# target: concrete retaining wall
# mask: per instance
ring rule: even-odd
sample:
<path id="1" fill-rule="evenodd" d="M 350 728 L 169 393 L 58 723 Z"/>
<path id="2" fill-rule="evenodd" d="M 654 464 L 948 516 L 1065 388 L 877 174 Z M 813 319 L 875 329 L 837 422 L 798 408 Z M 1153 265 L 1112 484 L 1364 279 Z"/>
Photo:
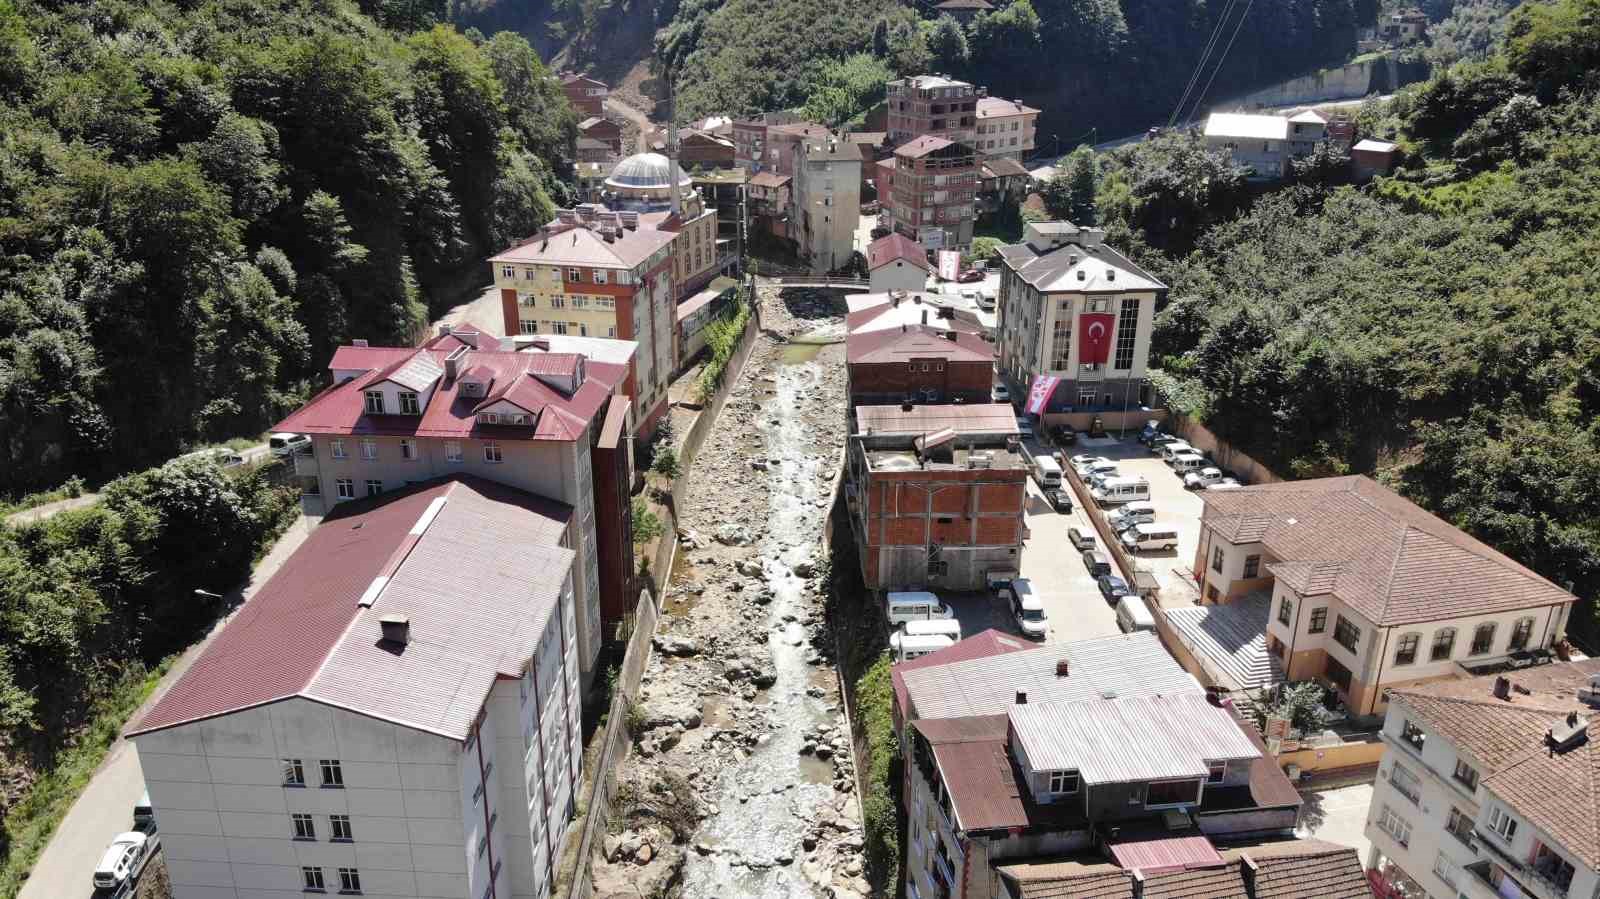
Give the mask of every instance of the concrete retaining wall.
<path id="1" fill-rule="evenodd" d="M 1182 415 L 1175 415 L 1167 422 L 1170 432 L 1185 440 L 1197 449 L 1207 454 L 1220 466 L 1239 474 L 1248 484 L 1272 483 L 1287 480 L 1248 455 L 1234 448 L 1195 419 Z"/>
<path id="2" fill-rule="evenodd" d="M 1430 70 L 1426 62 L 1399 62 L 1391 54 L 1290 79 L 1268 87 L 1214 104 L 1214 110 L 1249 109 L 1260 107 L 1274 107 L 1359 98 L 1374 94 L 1387 94 L 1402 86 L 1426 79 Z"/>

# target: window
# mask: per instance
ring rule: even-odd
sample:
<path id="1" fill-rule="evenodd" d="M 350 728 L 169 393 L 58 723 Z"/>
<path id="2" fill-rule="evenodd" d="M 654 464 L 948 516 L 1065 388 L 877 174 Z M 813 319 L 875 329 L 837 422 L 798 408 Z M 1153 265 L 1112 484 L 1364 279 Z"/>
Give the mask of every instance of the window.
<path id="1" fill-rule="evenodd" d="M 1411 746 L 1419 755 L 1423 750 L 1426 740 L 1426 735 L 1415 723 L 1408 720 L 1404 722 L 1401 734 L 1401 740 Z"/>
<path id="2" fill-rule="evenodd" d="M 1414 804 L 1418 803 L 1420 798 L 1420 782 L 1416 775 L 1411 771 L 1396 763 L 1390 773 L 1389 781 L 1400 794 L 1404 796 Z"/>
<path id="3" fill-rule="evenodd" d="M 458 463 L 463 462 L 462 444 L 458 441 L 447 441 L 445 444 L 445 456 L 447 462 Z"/>
<path id="4" fill-rule="evenodd" d="M 478 417 L 479 422 L 485 424 L 500 424 L 500 415 L 496 412 L 483 412 Z"/>
<path id="5" fill-rule="evenodd" d="M 1213 570 L 1220 573 L 1223 569 L 1224 559 L 1225 558 L 1223 549 L 1219 547 L 1214 548 L 1211 566 Z"/>
<path id="6" fill-rule="evenodd" d="M 1261 557 L 1258 553 L 1247 556 L 1244 562 L 1244 567 L 1242 577 L 1248 579 L 1257 578 L 1259 574 Z"/>
<path id="7" fill-rule="evenodd" d="M 538 333 L 538 323 L 534 320 L 519 320 L 519 330 L 522 335 L 533 335 Z"/>
<path id="8" fill-rule="evenodd" d="M 523 270 L 523 278 L 526 280 L 534 280 L 536 276 L 536 270 L 530 267 L 525 267 Z"/>
<path id="9" fill-rule="evenodd" d="M 309 814 L 296 813 L 291 815 L 293 827 L 293 839 L 300 840 L 312 840 L 316 839 L 313 817 Z"/>
<path id="10" fill-rule="evenodd" d="M 502 451 L 498 443 L 492 442 L 486 442 L 483 447 L 484 461 L 491 463 L 499 463 L 503 461 Z"/>
<path id="11" fill-rule="evenodd" d="M 375 461 L 378 457 L 378 445 L 376 441 L 371 439 L 364 439 L 360 441 L 361 454 L 363 461 Z"/>
<path id="12" fill-rule="evenodd" d="M 305 780 L 303 766 L 300 759 L 285 758 L 281 760 L 283 771 L 283 785 L 288 786 L 305 786 Z"/>
<path id="13" fill-rule="evenodd" d="M 566 298 L 562 296 L 553 296 L 550 301 L 551 309 L 560 309 L 565 308 L 566 302 Z"/>
<path id="14" fill-rule="evenodd" d="M 347 458 L 347 454 L 345 441 L 341 439 L 330 440 L 330 450 L 332 458 L 337 459 L 343 459 Z"/>
<path id="15" fill-rule="evenodd" d="M 365 407 L 366 414 L 383 414 L 385 411 L 384 394 L 380 391 L 374 390 L 364 391 Z"/>
<path id="16" fill-rule="evenodd" d="M 1487 622 L 1477 626 L 1474 631 L 1472 642 L 1469 648 L 1469 655 L 1473 656 L 1487 654 L 1492 649 L 1496 626 L 1494 622 Z"/>
<path id="17" fill-rule="evenodd" d="M 1488 821 L 1490 830 L 1509 844 L 1514 838 L 1518 827 L 1518 823 L 1507 810 L 1496 805 L 1491 809 Z"/>
<path id="18" fill-rule="evenodd" d="M 1219 598 L 1219 594 L 1215 586 L 1207 584 L 1207 598 L 1213 602 L 1216 602 Z"/>
<path id="19" fill-rule="evenodd" d="M 1380 829 L 1387 833 L 1402 847 L 1408 846 L 1411 832 L 1411 826 L 1409 822 L 1402 818 L 1391 808 L 1386 805 L 1382 810 L 1378 824 Z"/>
<path id="20" fill-rule="evenodd" d="M 1050 781 L 1049 792 L 1056 795 L 1077 793 L 1080 785 L 1079 774 L 1076 770 L 1050 771 Z"/>
<path id="21" fill-rule="evenodd" d="M 1280 601 L 1278 619 L 1281 624 L 1290 625 L 1293 614 L 1294 605 L 1292 599 L 1285 595 Z"/>
<path id="22" fill-rule="evenodd" d="M 569 268 L 567 271 L 567 280 L 573 282 L 580 282 L 583 280 L 581 270 L 577 268 Z"/>
<path id="23" fill-rule="evenodd" d="M 359 873 L 357 868 L 346 868 L 340 867 L 338 871 L 340 879 L 340 893 L 361 893 L 361 886 Z"/>
<path id="24" fill-rule="evenodd" d="M 1453 773 L 1455 780 L 1470 791 L 1476 791 L 1479 775 L 1475 768 L 1458 758 Z"/>
<path id="25" fill-rule="evenodd" d="M 1121 301 L 1116 334 L 1114 368 L 1118 370 L 1127 370 L 1133 368 L 1140 300 L 1136 298 L 1126 298 Z M 1014 137 L 1011 142 L 1015 144 Z"/>
<path id="26" fill-rule="evenodd" d="M 1460 871 L 1460 866 L 1448 857 L 1442 850 L 1438 855 L 1433 871 L 1437 877 L 1453 889 L 1456 887 L 1457 876 Z"/>
<path id="27" fill-rule="evenodd" d="M 1415 662 L 1420 641 L 1420 633 L 1409 633 L 1401 636 L 1398 643 L 1394 663 L 1398 666 L 1409 665 Z"/>
<path id="28" fill-rule="evenodd" d="M 1452 652 L 1457 629 L 1450 627 L 1440 629 L 1435 632 L 1430 654 L 1430 661 L 1437 661 L 1450 659 Z"/>
<path id="29" fill-rule="evenodd" d="M 303 887 L 304 891 L 315 891 L 320 892 L 325 890 L 323 873 L 321 867 L 302 867 Z"/>
<path id="30" fill-rule="evenodd" d="M 1473 832 L 1474 828 L 1472 816 L 1462 811 L 1458 808 L 1452 807 L 1448 813 L 1446 831 L 1468 847 L 1472 847 L 1474 841 Z"/>
<path id="31" fill-rule="evenodd" d="M 378 479 L 368 479 L 365 481 L 366 495 L 370 497 L 380 495 L 383 491 L 383 481 Z"/>
<path id="32" fill-rule="evenodd" d="M 417 457 L 415 440 L 407 438 L 401 439 L 399 443 L 402 459 L 407 460 L 415 460 Z"/>
<path id="33" fill-rule="evenodd" d="M 1321 633 L 1325 631 L 1327 618 L 1327 607 L 1318 607 L 1312 610 L 1308 629 L 1310 633 Z"/>
<path id="34" fill-rule="evenodd" d="M 1360 628 L 1352 624 L 1340 614 L 1337 618 L 1333 636 L 1336 642 L 1352 654 L 1356 652 L 1360 639 Z"/>
<path id="35" fill-rule="evenodd" d="M 1208 772 L 1206 782 L 1207 785 L 1219 785 L 1223 783 L 1226 775 L 1227 763 L 1224 761 L 1208 762 Z"/>
<path id="36" fill-rule="evenodd" d="M 1155 781 L 1147 785 L 1144 803 L 1146 807 L 1164 806 L 1197 803 L 1200 783 L 1196 780 L 1176 780 L 1174 781 Z"/>
<path id="37" fill-rule="evenodd" d="M 340 478 L 336 480 L 336 491 L 338 499 L 353 499 L 355 496 L 353 483 L 353 479 L 347 478 Z"/>
<path id="38" fill-rule="evenodd" d="M 409 391 L 402 391 L 398 393 L 398 400 L 401 414 L 410 415 L 420 415 L 419 395 L 415 392 Z"/>
<path id="39" fill-rule="evenodd" d="M 1525 617 L 1516 620 L 1507 648 L 1507 652 L 1515 652 L 1524 650 L 1527 646 L 1531 636 L 1535 620 L 1531 617 Z"/>
<path id="40" fill-rule="evenodd" d="M 349 815 L 343 814 L 330 814 L 331 840 L 342 842 L 354 841 Z"/>
<path id="41" fill-rule="evenodd" d="M 567 322 L 557 321 L 552 323 L 552 329 L 555 334 L 558 335 L 564 336 L 568 334 L 568 326 Z"/>
<path id="42" fill-rule="evenodd" d="M 503 265 L 501 272 L 503 278 L 510 279 L 514 279 L 516 276 L 515 268 L 510 265 Z"/>
<path id="43" fill-rule="evenodd" d="M 599 284 L 606 284 L 608 281 L 608 272 L 603 269 L 596 269 L 594 272 L 594 283 Z"/>
<path id="44" fill-rule="evenodd" d="M 321 769 L 322 787 L 343 787 L 342 767 L 340 761 L 335 759 L 322 759 L 319 763 Z"/>

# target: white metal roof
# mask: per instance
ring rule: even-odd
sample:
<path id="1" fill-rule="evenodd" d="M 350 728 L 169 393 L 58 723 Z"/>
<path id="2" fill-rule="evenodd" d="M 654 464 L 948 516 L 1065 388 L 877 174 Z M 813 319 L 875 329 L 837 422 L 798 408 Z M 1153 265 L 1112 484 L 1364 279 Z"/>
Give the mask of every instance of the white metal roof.
<path id="1" fill-rule="evenodd" d="M 1018 652 L 918 669 L 903 674 L 908 695 L 918 718 L 943 718 L 1003 714 L 1015 703 L 1016 692 L 1026 692 L 1030 703 L 1180 693 L 1204 694 L 1200 684 L 1167 653 L 1156 636 L 1143 632 L 1043 646 Z M 1066 676 L 1057 675 L 1057 661 L 1066 658 L 1070 669 Z"/>
<path id="2" fill-rule="evenodd" d="M 1368 138 L 1360 141 L 1352 147 L 1353 151 L 1375 152 L 1382 153 L 1392 152 L 1396 147 L 1396 143 Z"/>
<path id="3" fill-rule="evenodd" d="M 1269 140 L 1283 140 L 1287 138 L 1289 119 L 1277 116 L 1233 113 L 1213 113 L 1208 118 L 1205 130 L 1205 137 L 1218 137 Z"/>
<path id="4" fill-rule="evenodd" d="M 443 367 L 428 353 L 416 353 L 403 365 L 386 379 L 410 390 L 420 392 L 425 390 L 438 380 L 443 373 Z"/>
<path id="5" fill-rule="evenodd" d="M 1289 118 L 1290 123 L 1300 123 L 1327 124 L 1328 120 L 1314 109 L 1307 109 Z"/>
<path id="6" fill-rule="evenodd" d="M 1270 595 L 1258 592 L 1228 603 L 1167 609 L 1165 615 L 1181 640 L 1209 670 L 1218 674 L 1225 685 L 1237 690 L 1252 690 L 1275 685 L 1284 681 L 1284 671 L 1278 659 L 1267 651 L 1265 632 L 1272 602 Z"/>
<path id="7" fill-rule="evenodd" d="M 535 342 L 548 343 L 548 352 L 559 354 L 566 353 L 582 355 L 594 362 L 618 365 L 626 365 L 632 361 L 638 348 L 638 342 L 624 339 L 545 334 L 534 336 L 517 336 L 515 340 L 521 350 Z"/>
<path id="8" fill-rule="evenodd" d="M 1005 263 L 1027 283 L 1044 293 L 1069 292 L 1090 292 L 1151 291 L 1165 289 L 1165 285 L 1121 254 L 1105 244 L 1087 248 L 1077 243 L 1066 243 L 1052 247 L 1041 247 L 1025 242 L 1001 247 L 1000 252 Z"/>
<path id="9" fill-rule="evenodd" d="M 1033 770 L 1077 770 L 1086 783 L 1119 783 L 1206 776 L 1208 761 L 1257 759 L 1261 754 L 1230 713 L 1196 692 L 1163 696 L 1125 697 L 1109 700 L 1012 705 L 1008 722 Z"/>

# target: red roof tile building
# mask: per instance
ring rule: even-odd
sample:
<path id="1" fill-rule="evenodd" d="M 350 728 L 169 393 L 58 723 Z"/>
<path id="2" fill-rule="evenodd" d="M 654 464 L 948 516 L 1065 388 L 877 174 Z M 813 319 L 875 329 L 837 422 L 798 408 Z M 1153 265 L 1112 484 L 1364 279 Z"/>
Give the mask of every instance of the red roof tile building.
<path id="1" fill-rule="evenodd" d="M 941 75 L 918 75 L 889 81 L 886 86 L 887 130 L 890 142 L 897 147 L 921 136 L 933 136 L 970 144 L 975 135 L 976 113 L 978 99 L 986 95 L 986 91 L 969 83 Z"/>
<path id="2" fill-rule="evenodd" d="M 896 148 L 889 209 L 895 230 L 930 249 L 965 247 L 971 243 L 978 177 L 977 156 L 970 145 L 933 135 L 922 135 Z"/>
<path id="3" fill-rule="evenodd" d="M 453 475 L 339 506 L 207 643 L 194 664 L 128 729 L 161 830 L 174 896 L 215 895 L 216 886 L 258 895 L 332 891 L 373 895 L 548 895 L 581 778 L 580 667 L 576 602 L 581 531 L 574 507 L 468 475 Z"/>
<path id="4" fill-rule="evenodd" d="M 931 268 L 924 248 L 901 233 L 892 233 L 872 242 L 867 248 L 866 259 L 872 292 L 907 291 L 920 291 L 925 289 Z"/>
<path id="5" fill-rule="evenodd" d="M 604 102 L 609 94 L 609 89 L 604 82 L 585 74 L 568 73 L 561 76 L 560 80 L 562 89 L 569 102 L 577 112 L 580 118 L 600 116 L 604 113 Z"/>
<path id="6" fill-rule="evenodd" d="M 623 136 L 621 126 L 616 122 L 594 114 L 584 120 L 578 125 L 580 137 L 602 142 L 608 149 L 612 157 L 620 157 L 622 153 L 622 144 Z"/>

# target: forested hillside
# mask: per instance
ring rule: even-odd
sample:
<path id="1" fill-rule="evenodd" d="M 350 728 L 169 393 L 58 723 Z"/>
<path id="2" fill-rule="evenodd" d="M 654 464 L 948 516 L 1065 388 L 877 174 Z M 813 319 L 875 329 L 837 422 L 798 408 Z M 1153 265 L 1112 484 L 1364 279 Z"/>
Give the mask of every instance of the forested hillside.
<path id="1" fill-rule="evenodd" d="M 1300 166 L 1298 183 L 1255 200 L 1197 143 L 1176 136 L 1101 159 L 1096 203 L 1111 227 L 1148 245 L 1146 256 L 1172 286 L 1171 301 L 1158 318 L 1155 348 L 1171 398 L 1239 447 L 1287 476 L 1374 471 L 1426 506 L 1592 601 L 1600 592 L 1600 252 L 1600 0 L 1527 3 L 1510 17 L 1500 48 L 1485 61 L 1467 62 L 1360 114 L 1362 133 L 1397 137 L 1407 160 L 1395 176 L 1361 189 L 1337 185 L 1343 168 L 1324 157 Z M 1591 616 L 1575 626 L 1592 644 L 1600 633 Z"/>
<path id="2" fill-rule="evenodd" d="M 508 32 L 488 40 L 435 26 L 427 4 L 374 4 L 382 25 L 345 0 L 209 0 L 205 2 L 0 0 L 0 496 L 60 482 L 74 473 L 94 479 L 164 459 L 189 442 L 258 433 L 308 389 L 336 344 L 352 336 L 404 342 L 426 323 L 429 309 L 454 300 L 490 251 L 544 222 L 566 194 L 575 124 L 570 108 L 525 40 Z"/>

